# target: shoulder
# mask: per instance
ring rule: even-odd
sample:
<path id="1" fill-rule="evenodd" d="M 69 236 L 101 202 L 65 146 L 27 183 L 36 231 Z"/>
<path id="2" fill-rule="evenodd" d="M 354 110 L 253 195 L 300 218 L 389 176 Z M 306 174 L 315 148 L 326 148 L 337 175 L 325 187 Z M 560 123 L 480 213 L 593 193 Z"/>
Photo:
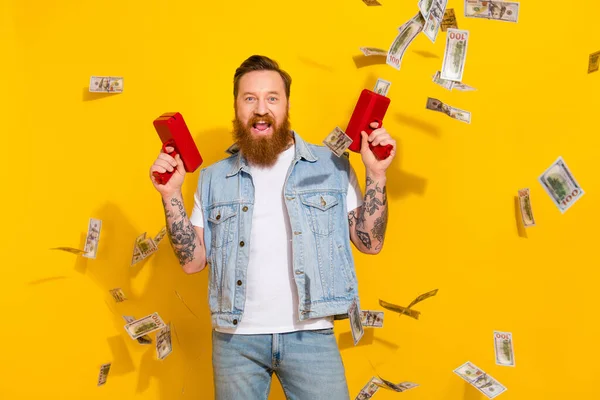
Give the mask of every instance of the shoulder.
<path id="1" fill-rule="evenodd" d="M 344 167 L 344 169 L 348 168 L 349 164 L 349 151 L 346 151 L 339 157 L 331 151 L 328 147 L 324 145 L 320 145 L 309 143 L 307 143 L 307 146 L 310 150 L 318 159 L 320 161 L 332 163 L 335 165 L 339 165 Z"/>
<path id="2" fill-rule="evenodd" d="M 221 160 L 209 165 L 205 167 L 200 170 L 200 176 L 218 176 L 222 175 L 227 174 L 238 161 L 239 155 L 237 152 Z"/>

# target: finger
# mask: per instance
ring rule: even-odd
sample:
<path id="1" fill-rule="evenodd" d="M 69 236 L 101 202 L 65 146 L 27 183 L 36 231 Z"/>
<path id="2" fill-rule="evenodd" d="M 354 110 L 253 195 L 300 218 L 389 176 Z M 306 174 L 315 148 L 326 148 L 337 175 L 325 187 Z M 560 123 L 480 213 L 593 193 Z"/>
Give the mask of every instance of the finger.
<path id="1" fill-rule="evenodd" d="M 171 156 L 165 153 L 161 153 L 163 154 L 160 154 L 157 160 L 162 160 L 170 164 L 171 166 L 176 167 L 177 167 L 177 163 L 175 159 Z"/>
<path id="2" fill-rule="evenodd" d="M 390 143 L 395 141 L 388 135 L 380 135 L 375 138 L 376 139 L 372 142 L 375 146 L 375 144 L 379 145 L 385 143 Z"/>
<path id="3" fill-rule="evenodd" d="M 375 129 L 379 128 L 379 123 L 375 121 L 373 122 L 371 122 L 370 125 L 371 128 Z"/>
<path id="4" fill-rule="evenodd" d="M 361 150 L 369 147 L 369 135 L 364 131 L 362 131 L 361 134 Z"/>
<path id="5" fill-rule="evenodd" d="M 369 138 L 370 142 L 380 141 L 383 139 L 381 138 L 389 137 L 389 133 L 388 135 L 387 132 L 383 130 L 376 130 L 371 133 Z"/>
<path id="6" fill-rule="evenodd" d="M 164 169 L 170 172 L 174 170 L 176 168 L 176 164 L 174 167 L 172 164 L 172 163 L 166 160 L 161 159 L 157 159 L 154 164 L 154 166 L 159 166 Z"/>
<path id="7" fill-rule="evenodd" d="M 174 147 L 170 146 L 166 146 L 165 149 L 164 149 L 166 153 L 170 153 L 174 151 Z"/>
<path id="8" fill-rule="evenodd" d="M 159 165 L 154 164 L 151 168 L 150 171 L 151 174 L 152 176 L 154 172 L 162 173 L 160 174 L 167 172 L 166 168 L 163 167 Z"/>
<path id="9" fill-rule="evenodd" d="M 186 173 L 184 165 L 179 154 L 178 153 L 175 157 L 175 159 L 177 166 L 177 171 L 183 175 Z"/>

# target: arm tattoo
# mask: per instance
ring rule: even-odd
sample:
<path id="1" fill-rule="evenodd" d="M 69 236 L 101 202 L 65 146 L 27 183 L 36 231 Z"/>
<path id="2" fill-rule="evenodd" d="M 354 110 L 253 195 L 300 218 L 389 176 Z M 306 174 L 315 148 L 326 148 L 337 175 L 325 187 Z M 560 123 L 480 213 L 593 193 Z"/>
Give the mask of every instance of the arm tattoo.
<path id="1" fill-rule="evenodd" d="M 194 259 L 194 251 L 196 247 L 196 233 L 193 227 L 187 218 L 186 212 L 182 202 L 176 198 L 172 198 L 170 204 L 174 209 L 170 210 L 163 199 L 163 205 L 165 209 L 166 221 L 167 228 L 172 246 L 179 260 L 181 267 Z"/>
<path id="2" fill-rule="evenodd" d="M 382 186 L 368 175 L 366 178 L 366 191 L 364 201 L 361 207 L 356 210 L 351 211 L 348 215 L 349 226 L 356 234 L 365 249 L 370 250 L 373 248 L 378 251 L 382 249 L 388 219 L 387 200 L 387 192 L 385 182 Z"/>

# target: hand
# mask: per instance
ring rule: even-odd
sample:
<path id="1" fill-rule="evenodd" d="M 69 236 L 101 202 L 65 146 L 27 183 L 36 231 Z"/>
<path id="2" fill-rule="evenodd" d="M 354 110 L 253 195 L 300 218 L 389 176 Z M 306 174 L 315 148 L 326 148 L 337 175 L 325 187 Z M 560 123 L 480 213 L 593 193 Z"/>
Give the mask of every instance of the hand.
<path id="1" fill-rule="evenodd" d="M 175 149 L 172 147 L 168 146 L 164 149 L 169 153 L 165 153 L 161 149 L 161 152 L 156 159 L 150 169 L 150 178 L 157 191 L 165 197 L 170 196 L 180 191 L 183 184 L 186 172 L 182 161 L 179 154 L 174 157 L 168 154 Z M 174 171 L 174 173 L 166 184 L 158 184 L 153 174 L 155 172 L 163 173 L 168 171 L 169 172 Z"/>
<path id="2" fill-rule="evenodd" d="M 386 129 L 382 127 L 378 128 L 378 122 L 372 122 L 369 126 L 375 130 L 369 135 L 364 131 L 361 132 L 361 153 L 362 159 L 368 174 L 375 176 L 384 176 L 387 169 L 391 164 L 396 154 L 396 142 L 387 131 Z M 378 160 L 369 146 L 369 144 L 376 146 L 380 145 L 384 146 L 389 145 L 393 146 L 389 156 L 383 160 Z"/>

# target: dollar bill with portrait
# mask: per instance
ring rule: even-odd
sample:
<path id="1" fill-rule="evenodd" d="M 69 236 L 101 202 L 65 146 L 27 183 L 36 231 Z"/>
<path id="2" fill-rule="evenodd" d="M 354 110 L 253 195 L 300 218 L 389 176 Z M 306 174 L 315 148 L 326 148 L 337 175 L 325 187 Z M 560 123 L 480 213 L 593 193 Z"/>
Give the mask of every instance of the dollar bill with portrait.
<path id="1" fill-rule="evenodd" d="M 474 18 L 479 18 L 517 23 L 518 21 L 520 3 L 516 2 L 490 1 L 486 0 L 465 0 L 464 7 L 464 13 L 465 17 Z"/>
<path id="2" fill-rule="evenodd" d="M 357 300 L 355 299 L 348 309 L 348 314 L 355 347 L 364 335 L 364 330 L 361 321 L 360 311 Z"/>
<path id="3" fill-rule="evenodd" d="M 92 76 L 90 79 L 89 92 L 114 93 L 119 93 L 123 92 L 123 77 L 96 76 Z"/>
<path id="4" fill-rule="evenodd" d="M 559 210 L 564 213 L 578 201 L 585 193 L 585 192 L 579 185 L 562 157 L 559 157 L 555 162 L 542 173 L 538 180 L 549 195 Z"/>
<path id="5" fill-rule="evenodd" d="M 145 335 L 160 329 L 166 325 L 156 311 L 155 313 L 149 315 L 140 319 L 134 321 L 125 325 L 125 329 L 132 339 L 137 339 L 137 338 Z"/>
<path id="6" fill-rule="evenodd" d="M 428 98 L 427 101 L 426 108 L 430 110 L 439 112 L 443 113 L 452 118 L 469 124 L 471 123 L 471 113 L 467 111 L 456 108 L 448 105 L 435 98 Z"/>
<path id="7" fill-rule="evenodd" d="M 337 157 L 341 157 L 353 142 L 353 139 L 348 136 L 343 130 L 336 126 L 326 137 L 323 142 Z"/>

